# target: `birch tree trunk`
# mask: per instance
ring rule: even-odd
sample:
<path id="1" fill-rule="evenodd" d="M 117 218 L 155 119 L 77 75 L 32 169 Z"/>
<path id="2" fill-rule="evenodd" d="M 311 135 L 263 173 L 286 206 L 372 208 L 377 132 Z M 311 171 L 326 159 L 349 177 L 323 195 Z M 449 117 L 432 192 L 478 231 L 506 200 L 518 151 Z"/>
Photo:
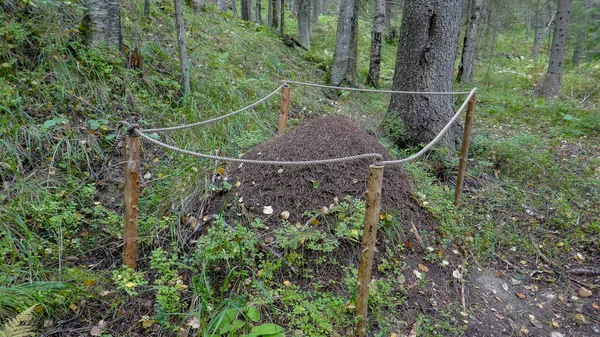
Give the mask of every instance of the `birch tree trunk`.
<path id="1" fill-rule="evenodd" d="M 559 94 L 562 77 L 566 46 L 568 38 L 568 31 L 572 0 L 557 0 L 557 11 L 555 23 L 556 27 L 554 33 L 548 68 L 544 82 L 539 95 L 549 98 L 555 97 Z"/>
<path id="2" fill-rule="evenodd" d="M 87 33 L 85 37 L 89 44 L 94 47 L 100 44 L 105 43 L 109 46 L 121 49 L 122 43 L 121 29 L 120 8 L 119 0 L 107 0 L 103 1 L 93 0 L 86 0 L 87 10 L 87 14 L 83 23 L 86 28 Z"/>
<path id="3" fill-rule="evenodd" d="M 181 84 L 184 91 L 184 94 L 188 94 L 190 91 L 190 85 L 189 64 L 187 56 L 187 49 L 185 41 L 186 29 L 185 29 L 183 13 L 183 7 L 182 0 L 173 0 L 174 4 L 175 15 L 177 34 L 177 38 L 182 76 L 181 80 Z"/>
<path id="4" fill-rule="evenodd" d="M 405 2 L 402 19 L 393 85 L 393 90 L 426 91 L 436 91 L 447 92 L 453 90 L 454 64 L 460 27 L 462 0 L 413 0 Z M 402 147 L 417 145 L 430 142 L 454 114 L 452 96 L 444 95 L 406 95 L 392 94 L 389 108 L 384 121 L 390 125 L 398 125 L 397 119 L 401 120 L 399 133 L 393 135 L 397 144 Z M 456 124 L 442 141 L 451 155 L 455 152 L 460 127 Z"/>
<path id="5" fill-rule="evenodd" d="M 298 14 L 297 18 L 298 26 L 299 41 L 301 45 L 310 50 L 310 19 L 311 0 L 297 0 L 298 8 Z"/>
<path id="6" fill-rule="evenodd" d="M 470 4 L 470 14 L 467 20 L 464 39 L 463 48 L 461 56 L 461 61 L 459 66 L 457 79 L 459 83 L 468 83 L 472 81 L 475 56 L 477 41 L 478 23 L 479 25 L 482 3 L 483 5 L 483 0 L 472 0 Z"/>
<path id="7" fill-rule="evenodd" d="M 372 36 L 370 52 L 370 61 L 367 82 L 370 85 L 374 87 L 378 87 L 379 79 L 380 75 L 381 53 L 382 37 L 384 29 L 386 5 L 386 0 L 374 0 L 374 18 L 372 30 Z"/>
<path id="8" fill-rule="evenodd" d="M 336 40 L 330 75 L 330 85 L 338 86 L 344 81 L 347 72 L 350 55 L 350 49 L 352 30 L 352 22 L 354 15 L 354 0 L 340 0 L 340 5 L 337 29 Z"/>

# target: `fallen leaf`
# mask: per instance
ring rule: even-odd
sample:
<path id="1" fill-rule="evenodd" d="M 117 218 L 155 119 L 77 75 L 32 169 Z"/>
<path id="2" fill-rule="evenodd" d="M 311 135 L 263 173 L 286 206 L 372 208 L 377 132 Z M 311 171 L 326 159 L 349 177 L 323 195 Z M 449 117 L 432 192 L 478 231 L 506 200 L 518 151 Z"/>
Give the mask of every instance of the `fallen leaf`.
<path id="1" fill-rule="evenodd" d="M 319 220 L 315 218 L 311 219 L 311 225 L 314 226 L 318 225 L 319 224 Z"/>
<path id="2" fill-rule="evenodd" d="M 222 175 L 225 173 L 225 169 L 222 167 L 220 167 L 216 170 L 217 174 Z"/>
<path id="3" fill-rule="evenodd" d="M 586 322 L 587 321 L 586 317 L 582 314 L 579 313 L 574 316 L 575 319 L 582 322 Z"/>
<path id="4" fill-rule="evenodd" d="M 189 326 L 193 329 L 198 329 L 199 327 L 199 321 L 198 317 L 190 317 L 187 322 L 187 326 Z"/>
<path id="5" fill-rule="evenodd" d="M 524 326 L 522 326 L 520 330 L 520 332 L 527 334 L 529 333 L 529 330 Z"/>
<path id="6" fill-rule="evenodd" d="M 287 287 L 288 287 L 292 285 L 292 283 L 288 280 L 286 280 L 282 283 Z"/>
<path id="7" fill-rule="evenodd" d="M 516 292 L 516 295 L 521 299 L 525 299 L 526 297 L 526 295 L 521 293 Z"/>
<path id="8" fill-rule="evenodd" d="M 299 241 L 300 244 L 304 244 L 305 240 L 306 240 L 306 236 L 302 236 Z"/>
<path id="9" fill-rule="evenodd" d="M 579 296 L 583 298 L 587 298 L 591 296 L 592 296 L 592 291 L 584 287 L 580 287 L 579 291 L 578 292 Z"/>
<path id="10" fill-rule="evenodd" d="M 135 283 L 131 282 L 129 282 L 125 285 L 127 288 L 131 288 L 135 287 Z"/>
<path id="11" fill-rule="evenodd" d="M 349 303 L 345 305 L 345 308 L 348 309 L 354 309 L 356 308 L 354 304 L 353 303 Z"/>
<path id="12" fill-rule="evenodd" d="M 69 307 L 72 311 L 76 311 L 77 309 L 77 305 L 76 305 L 73 303 L 72 302 L 69 306 Z"/>
<path id="13" fill-rule="evenodd" d="M 422 273 L 418 272 L 420 271 L 414 270 L 413 269 L 413 274 L 419 279 L 423 277 Z"/>
<path id="14" fill-rule="evenodd" d="M 505 319 L 505 316 L 504 316 L 500 314 L 495 314 L 496 317 L 501 320 Z"/>
<path id="15" fill-rule="evenodd" d="M 508 292 L 509 289 L 507 284 L 502 284 L 502 288 L 506 291 Z"/>
<path id="16" fill-rule="evenodd" d="M 145 315 L 138 321 L 142 323 L 142 327 L 145 329 L 150 328 L 153 324 L 154 322 L 149 316 Z"/>
<path id="17" fill-rule="evenodd" d="M 263 211 L 263 213 L 268 215 L 273 214 L 274 211 L 272 206 L 264 206 Z"/>
<path id="18" fill-rule="evenodd" d="M 598 305 L 595 301 L 593 304 L 592 302 L 592 307 L 597 310 L 600 310 L 600 305 Z"/>
<path id="19" fill-rule="evenodd" d="M 462 276 L 461 272 L 457 269 L 455 270 L 454 270 L 452 274 L 454 278 L 461 279 L 462 277 Z"/>
<path id="20" fill-rule="evenodd" d="M 235 184 L 235 187 L 240 187 L 241 186 L 241 182 L 239 181 L 238 180 Z"/>
<path id="21" fill-rule="evenodd" d="M 100 336 L 105 329 L 106 329 L 106 323 L 104 320 L 100 320 L 97 325 L 91 328 L 90 333 L 91 336 Z"/>
<path id="22" fill-rule="evenodd" d="M 560 326 L 558 322 L 554 321 L 553 320 L 552 325 L 554 328 L 559 328 Z"/>
<path id="23" fill-rule="evenodd" d="M 93 286 L 96 282 L 96 280 L 94 279 L 86 279 L 88 280 L 84 280 L 83 284 L 86 286 Z"/>
<path id="24" fill-rule="evenodd" d="M 422 271 L 424 272 L 428 272 L 430 270 L 427 267 L 422 264 L 418 264 L 418 268 Z"/>

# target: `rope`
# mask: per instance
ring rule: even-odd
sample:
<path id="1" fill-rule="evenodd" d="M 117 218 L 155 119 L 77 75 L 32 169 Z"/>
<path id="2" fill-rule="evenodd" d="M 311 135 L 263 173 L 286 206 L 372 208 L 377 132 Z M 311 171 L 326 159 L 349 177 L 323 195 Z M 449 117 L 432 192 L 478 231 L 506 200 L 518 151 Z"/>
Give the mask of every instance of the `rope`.
<path id="1" fill-rule="evenodd" d="M 134 130 L 135 135 L 139 136 L 154 144 L 170 150 L 201 158 L 224 161 L 226 162 L 243 163 L 265 165 L 297 166 L 307 166 L 327 164 L 335 164 L 371 158 L 376 159 L 382 159 L 383 155 L 376 153 L 370 153 L 338 158 L 325 159 L 321 160 L 295 161 L 278 161 L 258 160 L 224 157 L 199 153 L 183 149 L 163 143 L 150 137 L 138 129 Z"/>
<path id="2" fill-rule="evenodd" d="M 317 84 L 302 82 L 285 80 L 284 83 L 301 85 L 308 86 L 323 88 L 336 89 L 349 91 L 368 92 L 382 93 L 403 94 L 412 94 L 435 95 L 461 95 L 468 94 L 471 92 L 425 92 L 403 91 L 386 90 L 368 89 L 358 88 L 333 86 Z"/>
<path id="3" fill-rule="evenodd" d="M 235 115 L 254 107 L 262 103 L 271 97 L 277 94 L 286 84 L 281 85 L 275 90 L 266 96 L 252 104 L 233 112 L 217 117 L 207 120 L 190 124 L 170 127 L 150 129 L 144 129 L 138 131 L 141 131 L 155 133 L 185 129 L 212 123 Z"/>
<path id="4" fill-rule="evenodd" d="M 455 121 L 457 120 L 461 113 L 466 107 L 473 96 L 476 92 L 478 88 L 473 88 L 461 106 L 456 113 L 450 120 L 446 125 L 434 139 L 421 150 L 415 154 L 409 157 L 403 159 L 397 160 L 376 162 L 375 165 L 381 165 L 385 166 L 398 165 L 405 163 L 414 161 L 420 157 L 432 147 L 439 142 L 442 138 L 447 132 Z"/>

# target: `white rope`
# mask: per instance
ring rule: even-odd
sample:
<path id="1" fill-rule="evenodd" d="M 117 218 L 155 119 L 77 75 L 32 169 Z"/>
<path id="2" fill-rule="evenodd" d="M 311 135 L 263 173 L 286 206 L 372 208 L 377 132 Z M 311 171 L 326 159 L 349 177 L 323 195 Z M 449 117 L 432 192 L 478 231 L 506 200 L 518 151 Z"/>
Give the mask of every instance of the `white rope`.
<path id="1" fill-rule="evenodd" d="M 183 149 L 164 143 L 152 138 L 141 131 L 139 129 L 133 128 L 133 133 L 136 135 L 141 137 L 154 144 L 170 150 L 193 156 L 207 159 L 218 160 L 226 162 L 243 163 L 263 165 L 288 166 L 306 166 L 328 164 L 336 164 L 345 162 L 358 161 L 364 159 L 382 159 L 383 155 L 376 153 L 370 153 L 338 158 L 325 159 L 321 160 L 295 161 L 279 161 L 259 160 L 255 160 L 239 158 L 223 157 L 195 152 Z"/>
<path id="2" fill-rule="evenodd" d="M 427 92 L 405 91 L 383 90 L 373 89 L 369 89 L 346 87 L 342 87 L 325 85 L 294 81 L 286 80 L 285 83 L 292 84 L 323 88 L 335 89 L 349 91 L 368 92 L 381 93 L 404 94 L 412 94 L 435 95 L 461 95 L 468 94 L 471 92 Z"/>
<path id="3" fill-rule="evenodd" d="M 414 161 L 420 157 L 432 147 L 439 142 L 442 138 L 447 132 L 455 121 L 457 120 L 461 113 L 466 107 L 473 96 L 476 92 L 478 88 L 473 88 L 461 106 L 455 114 L 446 125 L 434 139 L 422 149 L 417 153 L 409 157 L 403 159 L 397 160 L 377 162 L 374 164 L 386 166 L 397 165 Z"/>
<path id="4" fill-rule="evenodd" d="M 233 112 L 217 117 L 207 120 L 190 124 L 170 127 L 150 129 L 144 129 L 140 131 L 151 133 L 156 133 L 168 131 L 172 131 L 190 128 L 215 122 L 235 115 L 254 107 L 262 103 L 271 97 L 277 94 L 286 84 L 281 85 L 275 90 L 266 96 L 252 104 Z"/>

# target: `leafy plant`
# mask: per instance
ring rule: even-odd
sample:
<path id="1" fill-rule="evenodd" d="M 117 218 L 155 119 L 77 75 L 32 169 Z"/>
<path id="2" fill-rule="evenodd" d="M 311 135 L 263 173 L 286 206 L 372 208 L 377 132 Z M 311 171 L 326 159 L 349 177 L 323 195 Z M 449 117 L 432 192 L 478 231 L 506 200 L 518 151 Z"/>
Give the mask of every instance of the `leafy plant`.
<path id="1" fill-rule="evenodd" d="M 5 323 L 3 328 L 0 332 L 0 337 L 25 337 L 31 335 L 32 328 L 29 324 L 33 317 L 32 314 L 35 309 L 38 305 L 33 305 L 13 318 L 9 320 Z"/>

